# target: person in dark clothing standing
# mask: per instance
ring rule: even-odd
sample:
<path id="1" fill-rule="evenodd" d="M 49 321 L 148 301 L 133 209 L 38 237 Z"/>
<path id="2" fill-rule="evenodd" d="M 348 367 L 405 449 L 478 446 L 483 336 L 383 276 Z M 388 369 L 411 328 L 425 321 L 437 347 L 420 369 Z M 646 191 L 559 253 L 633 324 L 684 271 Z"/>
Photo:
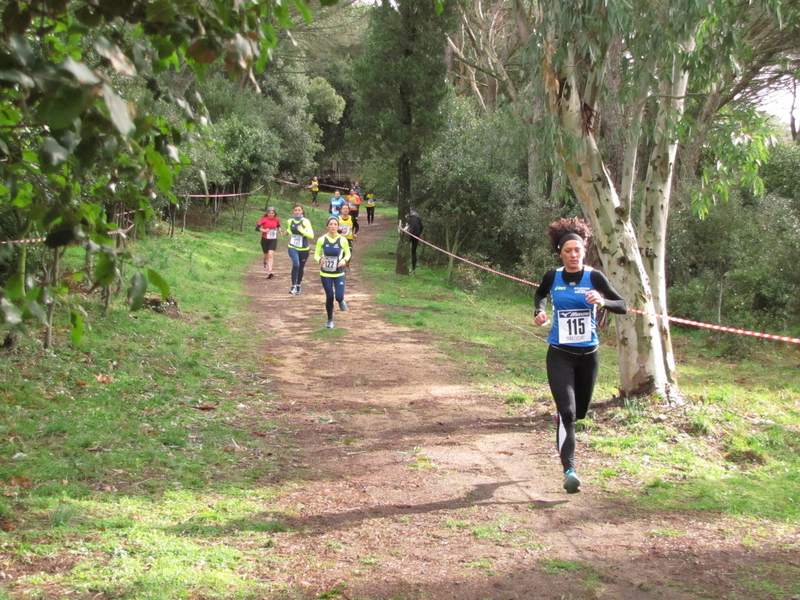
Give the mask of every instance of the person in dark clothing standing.
<path id="1" fill-rule="evenodd" d="M 564 473 L 564 489 L 570 494 L 578 492 L 581 484 L 575 469 L 574 459 L 575 447 L 575 422 L 587 416 L 599 367 L 598 352 L 599 343 L 596 314 L 598 306 L 617 314 L 625 314 L 627 310 L 626 302 L 614 289 L 604 274 L 584 264 L 587 243 L 592 234 L 591 228 L 581 219 L 559 219 L 549 225 L 548 234 L 552 247 L 562 261 L 563 267 L 546 272 L 535 295 L 535 324 L 542 326 L 550 320 L 545 312 L 547 297 L 551 297 L 553 308 L 553 324 L 547 340 L 549 344 L 546 360 L 548 383 L 557 408 L 557 446 Z"/>
<path id="2" fill-rule="evenodd" d="M 424 227 L 420 215 L 412 209 L 407 217 L 408 225 L 406 231 L 411 234 L 411 250 L 412 272 L 416 270 L 417 258 L 417 249 L 419 241 L 417 238 L 421 236 Z"/>

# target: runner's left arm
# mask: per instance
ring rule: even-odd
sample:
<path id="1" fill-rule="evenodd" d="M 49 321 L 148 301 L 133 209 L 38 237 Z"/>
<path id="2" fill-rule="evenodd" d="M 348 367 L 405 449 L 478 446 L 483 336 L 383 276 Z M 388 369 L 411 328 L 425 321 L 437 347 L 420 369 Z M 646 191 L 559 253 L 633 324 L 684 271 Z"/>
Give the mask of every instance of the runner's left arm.
<path id="1" fill-rule="evenodd" d="M 618 314 L 627 314 L 627 306 L 626 302 L 613 287 L 608 279 L 602 272 L 595 269 L 591 273 L 591 281 L 594 288 L 603 295 L 603 307 L 612 312 Z"/>

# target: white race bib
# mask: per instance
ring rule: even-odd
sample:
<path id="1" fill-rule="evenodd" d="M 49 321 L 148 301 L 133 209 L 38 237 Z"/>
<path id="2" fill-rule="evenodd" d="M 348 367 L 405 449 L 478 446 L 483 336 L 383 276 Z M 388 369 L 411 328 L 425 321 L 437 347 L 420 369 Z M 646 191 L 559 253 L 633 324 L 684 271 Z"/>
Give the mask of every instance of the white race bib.
<path id="1" fill-rule="evenodd" d="M 341 224 L 340 227 L 340 233 L 345 236 L 349 234 L 350 228 L 350 226 L 345 224 Z"/>
<path id="2" fill-rule="evenodd" d="M 324 272 L 332 273 L 337 271 L 339 261 L 337 256 L 324 256 L 321 263 L 321 270 Z"/>
<path id="3" fill-rule="evenodd" d="M 291 234 L 290 237 L 289 241 L 289 245 L 297 247 L 302 247 L 303 245 L 303 236 L 299 234 Z"/>
<path id="4" fill-rule="evenodd" d="M 278 235 L 278 230 L 276 229 L 267 229 L 266 234 L 266 239 L 277 239 Z"/>
<path id="5" fill-rule="evenodd" d="M 591 341 L 592 337 L 591 324 L 592 308 L 574 309 L 558 311 L 557 317 L 558 321 L 558 344 L 573 344 Z"/>

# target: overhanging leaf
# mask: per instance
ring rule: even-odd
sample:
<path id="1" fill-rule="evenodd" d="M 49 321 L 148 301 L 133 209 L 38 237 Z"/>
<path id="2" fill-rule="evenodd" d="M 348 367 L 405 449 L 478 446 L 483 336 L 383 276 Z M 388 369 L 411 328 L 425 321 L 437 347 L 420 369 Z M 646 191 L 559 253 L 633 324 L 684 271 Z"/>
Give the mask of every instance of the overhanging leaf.
<path id="1" fill-rule="evenodd" d="M 144 299 L 144 295 L 147 289 L 148 283 L 147 277 L 140 272 L 136 272 L 131 279 L 131 284 L 128 290 L 128 297 L 130 304 L 130 309 L 134 311 L 138 310 L 142 307 Z"/>
<path id="2" fill-rule="evenodd" d="M 114 93 L 110 86 L 104 84 L 103 89 L 103 96 L 112 121 L 117 129 L 123 136 L 129 137 L 135 132 L 135 126 L 130 116 L 127 103 Z"/>
<path id="3" fill-rule="evenodd" d="M 47 315 L 45 310 L 43 306 L 37 302 L 30 300 L 25 300 L 24 305 L 25 309 L 29 312 L 42 324 L 47 324 Z"/>
<path id="4" fill-rule="evenodd" d="M 40 166 L 44 172 L 52 172 L 56 170 L 68 160 L 69 156 L 69 152 L 54 139 L 50 136 L 43 138 L 42 149 L 39 155 Z"/>
<path id="5" fill-rule="evenodd" d="M 162 300 L 166 300 L 170 293 L 169 284 L 161 277 L 159 273 L 151 269 L 147 269 L 147 275 L 149 282 L 158 288 L 161 292 Z"/>
<path id="6" fill-rule="evenodd" d="M 0 297 L 0 317 L 2 317 L 2 322 L 11 326 L 22 324 L 22 314 L 20 310 L 7 299 L 4 297 Z"/>
<path id="7" fill-rule="evenodd" d="M 71 126 L 76 118 L 80 116 L 86 104 L 87 96 L 83 88 L 75 86 L 64 86 L 53 96 L 45 97 L 38 107 L 37 114 L 39 122 L 46 124 L 53 130 L 65 129 Z"/>
<path id="8" fill-rule="evenodd" d="M 125 55 L 119 47 L 103 37 L 100 37 L 94 45 L 95 50 L 102 56 L 107 59 L 115 70 L 119 73 L 126 76 L 133 76 L 137 74 L 136 68 L 132 61 Z"/>
<path id="9" fill-rule="evenodd" d="M 56 248 L 66 246 L 78 238 L 76 229 L 72 224 L 66 223 L 60 223 L 53 228 L 47 235 L 45 241 L 45 245 L 51 248 Z"/>
<path id="10" fill-rule="evenodd" d="M 119 276 L 119 272 L 114 261 L 105 254 L 101 254 L 96 262 L 94 270 L 95 284 L 101 286 L 106 287 L 112 284 Z"/>
<path id="11" fill-rule="evenodd" d="M 72 310 L 70 314 L 70 319 L 72 327 L 71 332 L 71 340 L 73 345 L 76 346 L 80 344 L 82 340 L 85 329 L 85 322 L 82 314 L 76 310 Z"/>
<path id="12" fill-rule="evenodd" d="M 87 66 L 84 63 L 75 61 L 71 58 L 67 58 L 59 67 L 71 74 L 77 82 L 83 85 L 95 85 L 101 82 L 101 79 Z"/>

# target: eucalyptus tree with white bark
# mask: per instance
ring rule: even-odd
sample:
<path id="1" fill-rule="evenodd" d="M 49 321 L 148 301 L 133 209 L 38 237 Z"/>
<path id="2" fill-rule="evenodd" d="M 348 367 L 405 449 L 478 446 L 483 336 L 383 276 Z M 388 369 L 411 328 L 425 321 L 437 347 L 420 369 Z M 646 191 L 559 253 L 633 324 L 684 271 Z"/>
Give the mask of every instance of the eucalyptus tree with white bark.
<path id="1" fill-rule="evenodd" d="M 544 4 L 514 0 L 519 27 L 527 38 L 528 63 L 537 66 L 531 81 L 543 83 L 539 93 L 545 98 L 552 119 L 551 132 L 572 188 L 595 232 L 595 240 L 607 274 L 637 312 L 617 319 L 622 393 L 631 395 L 654 394 L 669 395 L 677 384 L 668 320 L 654 316 L 667 314 L 665 259 L 667 228 L 678 146 L 687 142 L 691 131 L 683 120 L 690 77 L 702 72 L 704 82 L 714 81 L 713 72 L 720 64 L 702 60 L 712 48 L 728 49 L 726 39 L 744 14 L 730 3 L 710 2 L 595 1 L 569 2 L 558 0 Z M 623 117 L 627 133 L 620 183 L 612 177 L 597 124 L 602 117 L 604 99 L 625 105 Z M 639 183 L 639 155 L 645 139 L 649 149 L 644 180 Z M 611 71 L 617 76 L 613 100 L 607 76 Z"/>

